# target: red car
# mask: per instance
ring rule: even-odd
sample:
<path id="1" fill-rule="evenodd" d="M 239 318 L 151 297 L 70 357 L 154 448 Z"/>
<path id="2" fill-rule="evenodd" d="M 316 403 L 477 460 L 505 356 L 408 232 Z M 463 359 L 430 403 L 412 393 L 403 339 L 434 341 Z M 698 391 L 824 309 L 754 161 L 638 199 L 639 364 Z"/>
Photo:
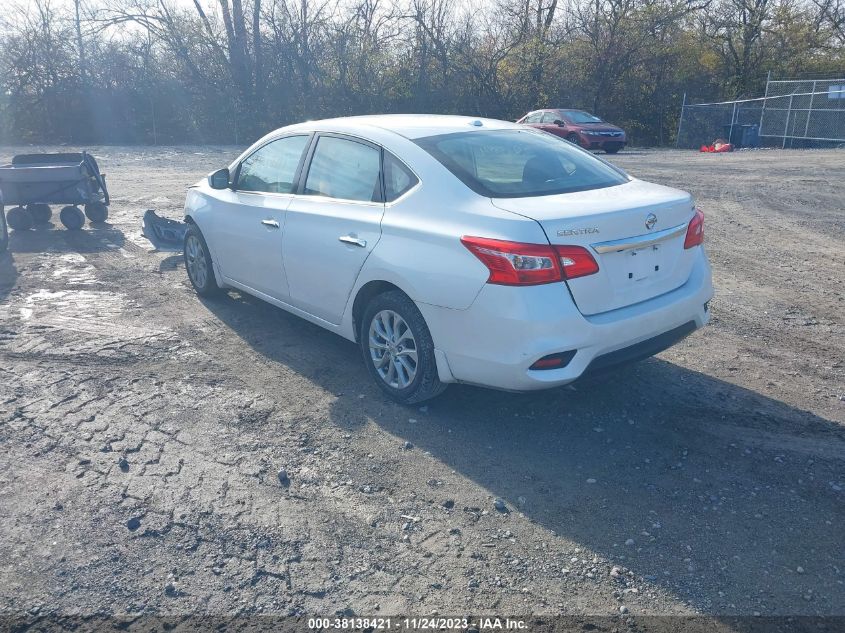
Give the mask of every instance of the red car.
<path id="1" fill-rule="evenodd" d="M 516 122 L 526 124 L 564 138 L 586 149 L 602 149 L 610 154 L 615 154 L 626 145 L 626 134 L 621 128 L 603 121 L 598 117 L 583 111 L 568 109 L 544 109 L 531 112 Z"/>

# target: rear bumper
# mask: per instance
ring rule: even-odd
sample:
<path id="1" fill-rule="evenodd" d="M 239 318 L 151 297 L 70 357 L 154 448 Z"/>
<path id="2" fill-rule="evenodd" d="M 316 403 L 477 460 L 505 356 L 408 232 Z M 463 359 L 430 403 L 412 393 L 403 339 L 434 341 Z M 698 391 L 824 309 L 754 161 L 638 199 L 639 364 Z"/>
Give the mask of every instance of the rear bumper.
<path id="1" fill-rule="evenodd" d="M 615 351 L 596 356 L 583 372 L 582 376 L 601 373 L 611 368 L 645 359 L 665 350 L 684 339 L 698 328 L 696 321 L 692 320 L 679 326 L 651 338 Z"/>
<path id="2" fill-rule="evenodd" d="M 564 283 L 527 287 L 485 286 L 467 310 L 454 310 L 418 303 L 429 327 L 437 349 L 448 365 L 448 372 L 441 371 L 441 380 L 463 382 L 513 391 L 537 390 L 567 384 L 587 373 L 598 372 L 612 365 L 641 359 L 662 351 L 709 321 L 709 314 L 704 305 L 713 297 L 710 268 L 702 248 L 687 283 L 673 291 L 641 303 L 593 316 L 584 316 L 576 308 Z M 573 350 L 577 352 L 565 367 L 546 370 L 530 370 L 531 365 L 543 356 Z"/>

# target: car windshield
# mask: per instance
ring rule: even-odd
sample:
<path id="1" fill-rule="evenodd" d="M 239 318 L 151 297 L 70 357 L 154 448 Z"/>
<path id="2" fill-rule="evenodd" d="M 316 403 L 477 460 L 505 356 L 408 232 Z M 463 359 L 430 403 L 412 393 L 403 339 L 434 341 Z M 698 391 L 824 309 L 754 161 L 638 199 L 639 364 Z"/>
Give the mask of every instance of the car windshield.
<path id="1" fill-rule="evenodd" d="M 564 118 L 565 118 L 572 123 L 578 124 L 591 123 L 602 123 L 603 120 L 591 114 L 581 111 L 565 110 L 567 111 L 560 111 Z"/>
<path id="2" fill-rule="evenodd" d="M 597 189 L 618 185 L 628 181 L 627 176 L 621 171 L 569 142 L 547 133 L 533 130 L 506 129 L 445 134 L 420 138 L 414 141 L 440 162 L 472 190 L 486 197 L 497 198 L 531 197 Z"/>

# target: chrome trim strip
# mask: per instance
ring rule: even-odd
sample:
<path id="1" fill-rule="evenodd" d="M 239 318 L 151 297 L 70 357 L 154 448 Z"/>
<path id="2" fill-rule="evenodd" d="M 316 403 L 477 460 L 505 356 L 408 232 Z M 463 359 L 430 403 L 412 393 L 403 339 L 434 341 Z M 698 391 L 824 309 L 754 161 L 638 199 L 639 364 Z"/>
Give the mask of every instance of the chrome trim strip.
<path id="1" fill-rule="evenodd" d="M 687 228 L 688 224 L 683 224 L 654 233 L 628 238 L 597 243 L 591 245 L 592 250 L 599 254 L 644 248 L 677 236 L 685 232 Z"/>

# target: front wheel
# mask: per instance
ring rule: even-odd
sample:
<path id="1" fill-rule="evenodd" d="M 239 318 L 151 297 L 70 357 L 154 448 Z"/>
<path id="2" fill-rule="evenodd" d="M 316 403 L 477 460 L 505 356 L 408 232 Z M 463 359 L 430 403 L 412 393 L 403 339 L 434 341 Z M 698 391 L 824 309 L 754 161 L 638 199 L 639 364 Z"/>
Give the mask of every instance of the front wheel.
<path id="1" fill-rule="evenodd" d="M 574 133 L 570 133 L 566 138 L 566 140 L 567 140 L 574 144 L 578 146 L 582 146 L 581 145 L 580 139 L 578 135 Z"/>
<path id="2" fill-rule="evenodd" d="M 609 154 L 616 154 L 620 151 L 621 147 L 615 146 L 610 146 L 605 148 L 606 153 Z"/>
<path id="3" fill-rule="evenodd" d="M 185 264 L 189 279 L 199 296 L 209 297 L 217 294 L 221 291 L 217 284 L 209 251 L 203 235 L 197 226 L 190 223 L 186 232 L 183 251 Z"/>
<path id="4" fill-rule="evenodd" d="M 389 397 L 403 404 L 412 404 L 431 399 L 443 392 L 447 385 L 439 381 L 434 353 L 434 344 L 427 326 L 420 311 L 411 299 L 399 290 L 379 294 L 368 304 L 361 321 L 359 337 L 363 358 L 368 370 L 378 385 Z"/>

